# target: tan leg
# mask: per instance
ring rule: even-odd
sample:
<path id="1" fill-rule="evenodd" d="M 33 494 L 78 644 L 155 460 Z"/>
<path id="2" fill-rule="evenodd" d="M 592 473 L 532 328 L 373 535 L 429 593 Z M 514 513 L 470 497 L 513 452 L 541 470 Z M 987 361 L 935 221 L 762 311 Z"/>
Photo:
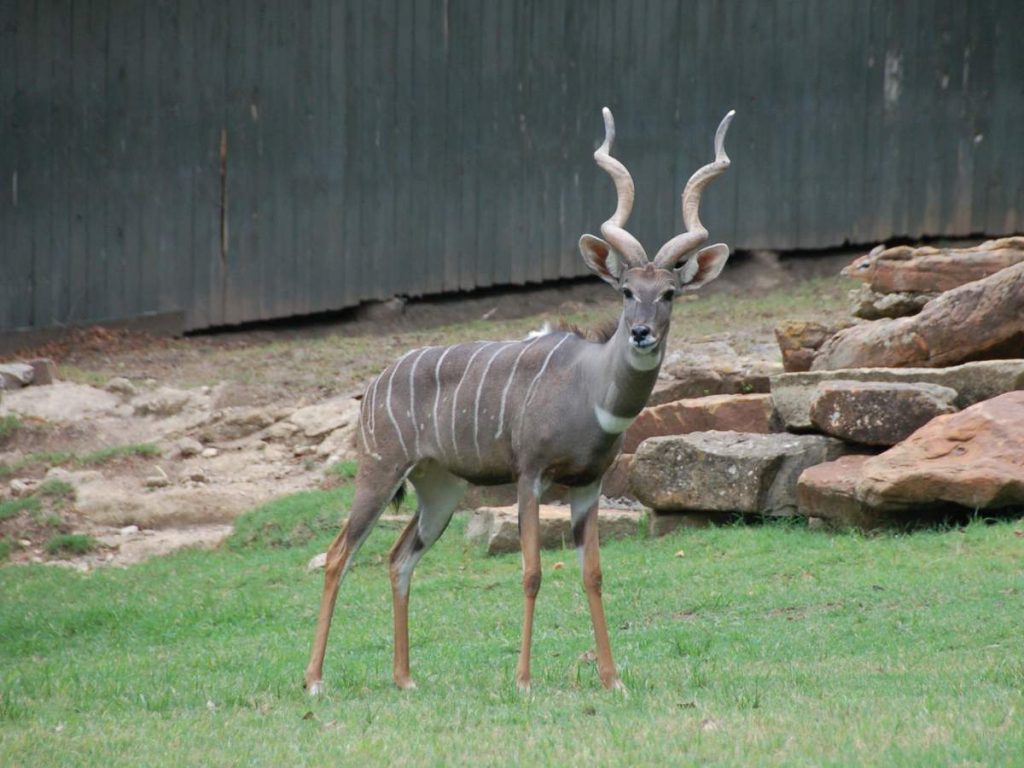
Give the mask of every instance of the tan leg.
<path id="1" fill-rule="evenodd" d="M 328 637 L 339 585 L 347 570 L 350 561 L 367 536 L 396 489 L 391 479 L 384 485 L 368 471 L 364 477 L 362 465 L 357 480 L 357 489 L 351 512 L 341 531 L 329 547 L 327 554 L 323 589 L 315 635 L 309 662 L 304 675 L 305 687 L 312 696 L 322 693 L 322 671 Z M 386 487 L 384 493 L 378 492 L 377 487 Z"/>
<path id="2" fill-rule="evenodd" d="M 625 690 L 619 677 L 612 657 L 605 615 L 602 600 L 602 576 L 599 551 L 598 509 L 599 489 L 581 489 L 573 494 L 572 501 L 573 530 L 579 554 L 584 587 L 591 615 L 594 632 L 598 670 L 601 681 L 606 688 Z"/>
<path id="3" fill-rule="evenodd" d="M 322 669 L 330 626 L 340 581 L 351 555 L 351 549 L 347 541 L 348 521 L 328 549 L 325 571 L 324 584 L 315 636 L 310 658 L 305 674 L 305 686 L 311 695 L 319 695 L 322 691 Z"/>
<path id="4" fill-rule="evenodd" d="M 530 688 L 530 663 L 535 601 L 540 588 L 542 578 L 540 557 L 539 506 L 539 494 L 532 481 L 525 481 L 521 478 L 519 485 L 519 523 L 523 568 L 524 614 L 521 648 L 516 673 L 516 684 L 520 691 L 528 692 Z"/>
<path id="5" fill-rule="evenodd" d="M 408 626 L 408 607 L 412 575 L 416 565 L 429 548 L 440 538 L 450 521 L 453 512 L 464 492 L 467 483 L 432 463 L 418 466 L 409 477 L 415 488 L 419 505 L 416 513 L 397 540 L 390 553 L 389 564 L 393 601 L 394 637 L 394 659 L 393 674 L 396 685 L 402 689 L 416 688 L 410 673 Z"/>
<path id="6" fill-rule="evenodd" d="M 394 638 L 393 677 L 396 686 L 404 690 L 416 688 L 410 674 L 408 626 L 408 611 L 409 589 L 408 581 L 403 579 L 402 567 L 409 556 L 409 551 L 416 533 L 418 519 L 415 515 L 394 545 L 390 553 L 389 573 L 392 587 Z"/>

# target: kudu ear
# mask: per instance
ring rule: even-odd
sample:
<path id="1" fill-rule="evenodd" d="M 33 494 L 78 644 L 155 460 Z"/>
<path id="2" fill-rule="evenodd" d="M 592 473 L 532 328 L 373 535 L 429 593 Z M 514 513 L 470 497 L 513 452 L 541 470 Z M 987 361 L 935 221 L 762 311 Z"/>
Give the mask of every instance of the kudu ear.
<path id="1" fill-rule="evenodd" d="M 717 278 L 724 267 L 730 254 L 729 248 L 726 244 L 718 243 L 700 249 L 690 258 L 680 266 L 674 270 L 678 278 L 680 287 L 686 290 L 695 290 Z"/>
<path id="2" fill-rule="evenodd" d="M 582 256 L 589 269 L 600 278 L 617 288 L 624 269 L 624 263 L 622 259 L 608 243 L 600 238 L 585 233 L 580 239 L 579 246 Z"/>

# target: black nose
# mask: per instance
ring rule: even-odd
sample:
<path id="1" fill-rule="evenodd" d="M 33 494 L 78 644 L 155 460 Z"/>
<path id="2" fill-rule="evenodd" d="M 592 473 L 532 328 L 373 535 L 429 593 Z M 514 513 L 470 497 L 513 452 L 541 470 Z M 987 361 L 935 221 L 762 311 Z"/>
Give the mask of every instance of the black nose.
<path id="1" fill-rule="evenodd" d="M 631 332 L 634 341 L 640 342 L 650 336 L 651 332 L 651 328 L 647 325 L 641 324 L 632 327 Z"/>

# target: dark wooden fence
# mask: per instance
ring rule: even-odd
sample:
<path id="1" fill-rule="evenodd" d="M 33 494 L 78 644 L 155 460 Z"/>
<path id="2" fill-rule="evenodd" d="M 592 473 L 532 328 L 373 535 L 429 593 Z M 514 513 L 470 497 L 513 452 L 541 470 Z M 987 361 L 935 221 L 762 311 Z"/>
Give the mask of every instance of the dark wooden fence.
<path id="1" fill-rule="evenodd" d="M 639 204 L 630 226 L 652 251 L 680 227 L 678 195 L 688 173 L 711 157 L 713 129 L 728 107 L 739 111 L 728 140 L 734 168 L 708 192 L 702 212 L 714 235 L 740 248 L 808 249 L 910 236 L 1014 233 L 1024 219 L 1024 4 L 1016 0 L 699 0 L 689 2 L 596 0 L 0 0 L 0 332 L 180 312 L 191 329 L 342 308 L 370 299 L 526 283 L 584 273 L 574 244 L 581 232 L 594 232 L 613 207 L 612 187 L 590 158 L 602 134 L 600 106 L 615 110 L 620 136 L 616 149 L 636 178 Z"/>

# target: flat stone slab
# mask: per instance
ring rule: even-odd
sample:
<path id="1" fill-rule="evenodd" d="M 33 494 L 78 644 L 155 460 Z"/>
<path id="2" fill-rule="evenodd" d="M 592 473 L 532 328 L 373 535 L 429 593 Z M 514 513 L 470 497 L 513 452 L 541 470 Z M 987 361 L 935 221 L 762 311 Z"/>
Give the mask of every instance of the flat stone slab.
<path id="1" fill-rule="evenodd" d="M 500 554 L 520 551 L 518 527 L 518 507 L 514 505 L 502 507 L 486 507 L 478 509 L 472 514 L 466 530 L 466 540 L 485 546 L 488 554 Z M 574 546 L 571 528 L 571 514 L 569 506 L 540 505 L 540 523 L 541 545 L 542 549 L 555 549 Z M 637 510 L 599 508 L 599 532 L 601 541 L 633 537 L 638 531 L 641 513 Z"/>
<path id="2" fill-rule="evenodd" d="M 784 516 L 796 514 L 797 509 L 796 485 L 798 476 L 807 467 L 833 460 L 853 450 L 841 441 L 819 435 L 763 434 L 727 432 L 695 432 L 688 435 L 652 438 L 644 442 L 635 454 L 630 471 L 630 487 L 638 500 L 659 512 L 730 512 Z"/>
<path id="3" fill-rule="evenodd" d="M 725 394 L 696 398 L 689 398 L 644 409 L 625 433 L 622 449 L 623 453 L 633 453 L 644 440 L 654 436 L 677 435 L 700 431 L 728 431 L 766 433 L 771 431 L 772 409 L 771 397 L 767 394 Z"/>
<path id="4" fill-rule="evenodd" d="M 903 440 L 937 416 L 955 412 L 956 390 L 938 385 L 919 382 L 914 383 L 892 382 L 864 382 L 839 380 L 819 383 L 811 408 L 811 421 L 823 433 L 851 442 L 881 446 L 891 446 Z"/>
<path id="5" fill-rule="evenodd" d="M 771 378 L 771 392 L 776 415 L 787 430 L 810 431 L 815 429 L 810 415 L 812 403 L 817 395 L 817 386 L 823 382 L 841 380 L 914 383 L 921 382 L 941 385 L 956 390 L 957 397 L 954 403 L 957 408 L 963 409 L 973 404 L 1013 390 L 1024 389 L 1024 359 L 971 362 L 946 368 L 859 368 L 830 371 L 817 371 L 780 374 Z"/>

